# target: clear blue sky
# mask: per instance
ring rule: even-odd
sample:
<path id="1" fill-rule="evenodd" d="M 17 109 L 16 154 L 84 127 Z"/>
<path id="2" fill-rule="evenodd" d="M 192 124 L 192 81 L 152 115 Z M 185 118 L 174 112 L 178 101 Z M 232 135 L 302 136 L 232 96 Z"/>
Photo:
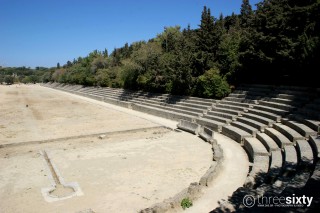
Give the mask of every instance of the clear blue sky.
<path id="1" fill-rule="evenodd" d="M 56 66 L 58 61 L 62 66 L 69 60 L 83 56 L 96 49 L 101 50 L 107 48 L 110 54 L 114 48 L 123 46 L 126 42 L 130 43 L 141 40 L 147 40 L 162 32 L 165 26 L 173 26 L 178 25 L 185 29 L 189 23 L 192 28 L 197 28 L 200 22 L 201 12 L 205 5 L 210 8 L 213 16 L 218 17 L 220 13 L 229 16 L 232 12 L 239 13 L 242 0 L 138 0 L 0 0 L 0 66 L 19 66 L 34 67 L 38 66 L 51 67 Z M 253 5 L 262 0 L 251 0 L 250 3 Z"/>

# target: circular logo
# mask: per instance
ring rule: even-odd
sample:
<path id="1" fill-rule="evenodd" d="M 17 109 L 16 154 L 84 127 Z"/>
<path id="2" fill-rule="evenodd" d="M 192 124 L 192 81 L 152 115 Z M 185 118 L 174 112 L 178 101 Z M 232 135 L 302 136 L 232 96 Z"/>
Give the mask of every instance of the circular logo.
<path id="1" fill-rule="evenodd" d="M 255 200 L 253 196 L 251 195 L 246 195 L 245 197 L 244 195 L 243 202 L 244 206 L 248 208 L 250 208 L 254 206 L 255 202 Z"/>

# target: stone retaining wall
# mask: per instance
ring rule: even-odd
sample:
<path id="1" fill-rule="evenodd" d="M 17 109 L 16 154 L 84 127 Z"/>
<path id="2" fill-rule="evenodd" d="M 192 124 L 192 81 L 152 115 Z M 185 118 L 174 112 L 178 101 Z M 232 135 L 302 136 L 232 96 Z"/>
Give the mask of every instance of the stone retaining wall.
<path id="1" fill-rule="evenodd" d="M 207 138 L 211 130 L 207 129 L 206 132 L 207 133 L 205 138 L 200 137 L 206 142 L 209 142 L 212 146 L 213 156 L 213 160 L 210 167 L 206 172 L 200 179 L 199 182 L 190 183 L 189 187 L 186 188 L 180 192 L 175 195 L 174 197 L 166 199 L 159 203 L 157 203 L 148 208 L 141 210 L 140 213 L 162 213 L 175 209 L 182 209 L 181 205 L 181 201 L 185 198 L 189 198 L 193 202 L 197 200 L 201 196 L 203 188 L 210 186 L 221 170 L 223 165 L 224 158 L 222 149 L 215 139 L 213 139 L 213 132 L 211 131 L 211 138 Z M 180 123 L 184 123 L 187 121 L 180 121 Z M 190 123 L 192 122 L 187 122 Z"/>

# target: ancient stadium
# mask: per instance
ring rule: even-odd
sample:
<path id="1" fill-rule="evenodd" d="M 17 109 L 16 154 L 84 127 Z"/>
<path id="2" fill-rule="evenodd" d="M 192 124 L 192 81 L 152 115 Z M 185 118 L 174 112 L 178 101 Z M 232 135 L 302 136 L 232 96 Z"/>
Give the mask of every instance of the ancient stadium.
<path id="1" fill-rule="evenodd" d="M 119 89 L 48 83 L 46 84 L 0 86 L 1 119 L 0 124 L 0 212 L 70 212 L 74 213 L 111 212 L 139 212 L 143 213 L 160 212 L 258 212 L 281 210 L 286 211 L 313 212 L 319 205 L 320 157 L 320 89 L 303 87 L 264 85 L 239 85 L 228 97 L 218 100 L 130 91 Z M 260 196 L 287 197 L 293 198 L 303 195 L 313 198 L 308 207 L 303 203 L 299 206 L 288 206 L 275 209 L 257 206 Z"/>

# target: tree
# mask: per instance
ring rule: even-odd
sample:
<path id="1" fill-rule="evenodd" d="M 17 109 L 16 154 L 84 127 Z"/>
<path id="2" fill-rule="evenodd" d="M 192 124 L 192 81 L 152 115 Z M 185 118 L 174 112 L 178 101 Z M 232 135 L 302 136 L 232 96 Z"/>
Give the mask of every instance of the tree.
<path id="1" fill-rule="evenodd" d="M 10 85 L 14 83 L 14 78 L 15 77 L 11 76 L 8 75 L 4 77 L 4 82 L 8 85 Z"/>
<path id="2" fill-rule="evenodd" d="M 220 73 L 219 75 L 219 70 L 215 68 L 214 68 L 207 71 L 202 75 L 198 78 L 197 86 L 196 89 L 195 94 L 201 97 L 210 98 L 218 98 L 220 99 L 227 96 L 231 91 L 229 85 L 226 80 L 225 78 L 221 77 Z"/>
<path id="3" fill-rule="evenodd" d="M 215 19 L 211 16 L 211 12 L 210 9 L 205 6 L 204 7 L 201 17 L 201 23 L 199 27 L 198 33 L 197 44 L 198 49 L 196 55 L 196 63 L 197 75 L 201 75 L 212 66 L 213 66 L 214 52 L 215 45 L 214 44 L 214 23 Z"/>
<path id="4" fill-rule="evenodd" d="M 240 11 L 240 23 L 243 28 L 247 28 L 247 27 L 251 26 L 253 17 L 253 11 L 251 6 L 249 0 L 243 0 L 242 3 Z"/>

